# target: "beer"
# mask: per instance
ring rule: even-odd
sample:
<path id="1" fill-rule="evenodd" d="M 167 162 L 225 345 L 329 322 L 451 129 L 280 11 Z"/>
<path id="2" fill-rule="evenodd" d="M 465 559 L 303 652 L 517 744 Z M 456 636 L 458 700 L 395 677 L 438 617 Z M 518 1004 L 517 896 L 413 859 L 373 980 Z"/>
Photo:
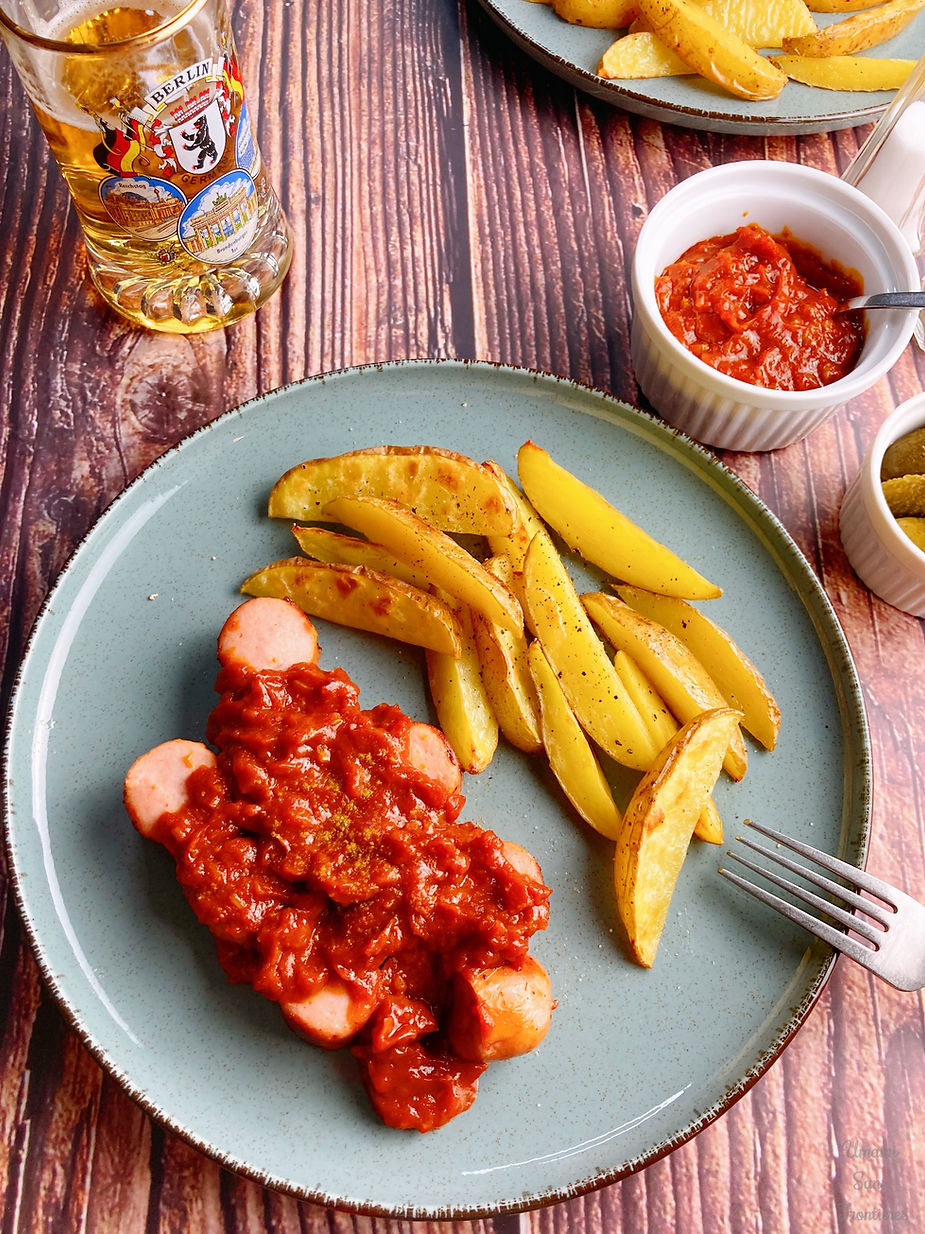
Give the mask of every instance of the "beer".
<path id="1" fill-rule="evenodd" d="M 289 266 L 290 240 L 283 213 L 263 168 L 238 67 L 228 17 L 221 0 L 194 0 L 179 11 L 123 4 L 87 10 L 66 7 L 41 35 L 54 41 L 53 74 L 26 81 L 35 110 L 70 191 L 84 232 L 92 279 L 107 300 L 136 323 L 168 331 L 197 332 L 230 322 L 258 307 L 279 286 Z"/>

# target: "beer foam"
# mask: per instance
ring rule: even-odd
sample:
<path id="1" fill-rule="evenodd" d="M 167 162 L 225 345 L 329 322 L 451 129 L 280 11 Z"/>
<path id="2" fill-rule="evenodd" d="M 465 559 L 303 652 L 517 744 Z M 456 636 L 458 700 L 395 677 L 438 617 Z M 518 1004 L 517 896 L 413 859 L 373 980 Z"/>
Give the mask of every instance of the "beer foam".
<path id="1" fill-rule="evenodd" d="M 144 12 L 158 12 L 165 22 L 188 7 L 190 0 L 157 0 L 156 4 L 139 0 L 127 0 L 115 3 L 101 3 L 97 0 L 64 0 L 53 14 L 43 19 L 37 13 L 26 27 L 44 37 L 66 43 L 69 31 L 78 26 L 114 9 L 134 9 Z"/>
<path id="2" fill-rule="evenodd" d="M 35 33 L 62 43 L 68 42 L 67 35 L 78 26 L 115 9 L 126 10 L 132 9 L 149 14 L 156 13 L 165 21 L 183 11 L 191 0 L 157 0 L 156 6 L 142 1 L 100 5 L 99 0 L 72 0 L 62 4 L 55 14 L 43 20 L 37 17 L 29 24 Z M 67 61 L 64 54 L 41 52 L 43 64 L 41 87 L 44 97 L 38 101 L 43 108 L 54 120 L 84 131 L 95 131 L 97 127 L 96 119 L 76 103 L 64 79 Z M 50 58 L 52 71 L 48 72 Z"/>

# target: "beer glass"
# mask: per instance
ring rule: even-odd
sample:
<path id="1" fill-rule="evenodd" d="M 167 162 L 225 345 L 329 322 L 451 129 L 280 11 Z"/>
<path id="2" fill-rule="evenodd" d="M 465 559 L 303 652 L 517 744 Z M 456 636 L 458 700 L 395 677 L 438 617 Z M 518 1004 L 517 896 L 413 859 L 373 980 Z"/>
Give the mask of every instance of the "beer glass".
<path id="1" fill-rule="evenodd" d="M 109 304 L 137 324 L 162 331 L 196 333 L 228 324 L 259 307 L 280 286 L 290 264 L 291 240 L 284 214 L 263 166 L 239 70 L 226 0 L 129 0 L 104 7 L 106 0 L 0 0 L 0 29 L 75 204 L 87 248 L 91 278 Z"/>

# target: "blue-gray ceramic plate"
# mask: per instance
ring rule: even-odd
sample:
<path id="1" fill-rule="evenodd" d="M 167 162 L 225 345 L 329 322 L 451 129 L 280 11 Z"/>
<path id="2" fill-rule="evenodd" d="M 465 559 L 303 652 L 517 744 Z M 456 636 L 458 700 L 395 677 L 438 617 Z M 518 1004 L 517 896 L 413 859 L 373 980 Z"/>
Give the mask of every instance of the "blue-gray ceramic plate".
<path id="1" fill-rule="evenodd" d="M 848 92 L 824 90 L 789 81 L 777 99 L 759 102 L 738 99 L 697 76 L 615 81 L 599 77 L 595 71 L 603 53 L 620 33 L 572 25 L 559 18 L 549 4 L 525 0 L 480 0 L 486 10 L 513 41 L 538 62 L 574 86 L 598 98 L 654 120 L 715 132 L 766 135 L 820 132 L 861 125 L 877 118 L 893 98 L 893 92 Z M 925 14 L 919 14 L 904 30 L 887 42 L 861 55 L 918 60 L 925 49 Z M 820 28 L 840 19 L 837 15 L 813 14 Z"/>
<path id="2" fill-rule="evenodd" d="M 808 1013 L 832 965 L 832 954 L 717 875 L 718 848 L 696 842 L 685 865 L 654 969 L 631 964 L 613 914 L 610 845 L 578 823 L 541 761 L 504 747 L 483 775 L 467 778 L 467 814 L 535 852 L 554 891 L 550 926 L 532 948 L 551 974 L 559 1004 L 548 1037 L 533 1054 L 489 1067 L 472 1110 L 430 1135 L 389 1130 L 371 1112 L 348 1053 L 322 1053 L 289 1033 L 272 1003 L 224 979 L 208 936 L 185 905 L 166 852 L 137 836 L 121 807 L 121 780 L 135 755 L 172 736 L 201 737 L 213 695 L 215 637 L 249 571 L 293 551 L 288 527 L 263 516 L 270 484 L 294 462 L 375 443 L 435 444 L 514 467 L 516 449 L 530 437 L 726 589 L 709 610 L 762 668 L 784 714 L 780 743 L 771 755 L 753 748 L 745 781 L 719 783 L 716 794 L 729 836 L 751 815 L 859 863 L 866 851 L 870 765 L 862 702 L 845 642 L 821 588 L 786 533 L 752 493 L 701 449 L 655 421 L 601 394 L 553 377 L 481 364 L 419 362 L 350 371 L 289 387 L 231 412 L 165 455 L 124 492 L 86 538 L 58 581 L 36 625 L 16 688 L 6 761 L 7 833 L 13 884 L 41 969 L 68 1019 L 97 1058 L 151 1114 L 232 1169 L 319 1203 L 410 1218 L 469 1216 L 526 1208 L 578 1194 L 636 1170 L 690 1137 L 739 1097 L 775 1058 Z M 323 665 L 342 664 L 360 685 L 365 706 L 390 700 L 419 718 L 431 715 L 417 651 L 322 623 Z"/>

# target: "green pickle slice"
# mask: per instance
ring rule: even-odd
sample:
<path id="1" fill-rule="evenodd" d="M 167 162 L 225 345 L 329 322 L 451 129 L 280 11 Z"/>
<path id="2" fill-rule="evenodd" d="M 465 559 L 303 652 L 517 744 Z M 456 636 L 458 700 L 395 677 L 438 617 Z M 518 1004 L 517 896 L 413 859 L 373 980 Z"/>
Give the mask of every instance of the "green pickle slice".
<path id="1" fill-rule="evenodd" d="M 881 480 L 885 481 L 904 476 L 925 473 L 925 425 L 913 430 L 890 444 L 884 452 L 881 468 Z"/>
<path id="2" fill-rule="evenodd" d="M 925 517 L 925 474 L 905 474 L 883 481 L 882 486 L 883 492 L 889 508 L 894 517 Z"/>
<path id="3" fill-rule="evenodd" d="M 890 444 L 884 452 L 880 476 L 885 500 L 900 529 L 916 547 L 925 553 L 925 424 L 910 431 Z"/>
<path id="4" fill-rule="evenodd" d="M 925 552 L 925 517 L 901 517 L 897 519 L 897 524 L 916 547 Z"/>

